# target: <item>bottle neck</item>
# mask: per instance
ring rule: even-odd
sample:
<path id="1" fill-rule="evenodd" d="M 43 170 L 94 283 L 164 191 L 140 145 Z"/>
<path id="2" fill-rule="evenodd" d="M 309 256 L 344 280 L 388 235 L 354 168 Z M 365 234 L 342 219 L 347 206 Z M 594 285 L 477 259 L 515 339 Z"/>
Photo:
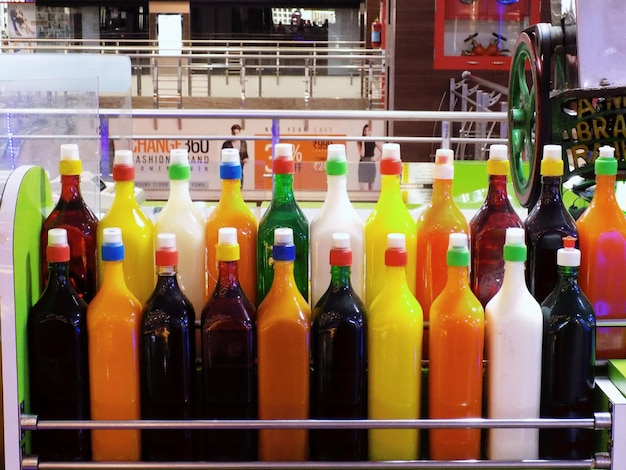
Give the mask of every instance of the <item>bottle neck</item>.
<path id="1" fill-rule="evenodd" d="M 127 205 L 128 201 L 137 203 L 136 202 L 134 191 L 134 181 L 115 181 L 115 200 L 120 201 Z"/>
<path id="2" fill-rule="evenodd" d="M 349 200 L 348 196 L 347 187 L 347 175 L 327 175 L 327 190 L 326 201 L 335 204 L 344 200 Z"/>
<path id="3" fill-rule="evenodd" d="M 123 263 L 123 259 L 118 261 L 103 261 L 103 275 L 102 288 L 108 288 L 118 290 L 128 290 L 125 281 Z"/>
<path id="4" fill-rule="evenodd" d="M 48 286 L 54 286 L 56 289 L 64 287 L 70 284 L 69 281 L 69 262 L 49 262 L 48 265 Z"/>
<path id="5" fill-rule="evenodd" d="M 617 204 L 617 201 L 615 193 L 615 189 L 616 175 L 596 175 L 596 185 L 594 197 L 595 204 L 600 203 Z"/>
<path id="6" fill-rule="evenodd" d="M 280 202 L 285 202 L 290 201 L 294 199 L 293 182 L 293 174 L 275 174 L 273 182 L 273 195 L 272 200 Z"/>
<path id="7" fill-rule="evenodd" d="M 294 261 L 274 261 L 273 265 L 274 275 L 271 289 L 277 289 L 280 291 L 287 291 L 292 289 L 297 290 L 294 274 Z"/>
<path id="8" fill-rule="evenodd" d="M 577 287 L 578 282 L 579 266 L 562 266 L 558 265 L 558 271 L 559 279 L 560 283 L 563 283 L 571 285 L 576 285 Z"/>
<path id="9" fill-rule="evenodd" d="M 403 285 L 407 283 L 406 272 L 406 266 L 386 266 L 385 271 L 385 281 L 386 285 L 393 286 L 395 288 L 399 288 Z"/>
<path id="10" fill-rule="evenodd" d="M 490 204 L 495 204 L 499 205 L 508 202 L 507 183 L 507 175 L 489 175 L 489 184 L 487 196 L 486 200 Z"/>
<path id="11" fill-rule="evenodd" d="M 462 266 L 448 266 L 447 271 L 447 279 L 445 289 L 448 292 L 457 292 L 469 288 L 469 271 L 468 267 Z"/>
<path id="12" fill-rule="evenodd" d="M 451 200 L 453 196 L 453 190 L 452 192 L 453 184 L 453 179 L 435 179 L 433 183 L 433 188 L 432 199 L 433 203 Z"/>
<path id="13" fill-rule="evenodd" d="M 218 261 L 218 274 L 217 285 L 222 288 L 226 288 L 233 287 L 239 285 L 238 269 L 239 261 Z"/>
<path id="14" fill-rule="evenodd" d="M 330 283 L 333 288 L 349 287 L 351 284 L 351 270 L 350 266 L 335 266 L 331 265 L 330 269 L 331 277 L 331 281 Z"/>
<path id="15" fill-rule="evenodd" d="M 221 200 L 230 202 L 242 199 L 241 186 L 241 179 L 221 179 Z"/>
<path id="16" fill-rule="evenodd" d="M 190 183 L 188 179 L 182 180 L 170 180 L 169 185 L 170 183 L 169 199 L 177 199 L 183 202 L 191 202 L 191 198 L 189 189 L 190 187 Z"/>
<path id="17" fill-rule="evenodd" d="M 77 199 L 81 198 L 80 183 L 80 175 L 61 175 L 61 191 L 60 198 L 64 200 L 68 200 Z"/>
<path id="18" fill-rule="evenodd" d="M 561 176 L 542 176 L 542 184 L 540 197 L 539 201 L 543 204 L 558 202 L 562 202 L 562 197 Z"/>
<path id="19" fill-rule="evenodd" d="M 505 286 L 513 288 L 517 288 L 526 285 L 525 271 L 524 262 L 514 261 L 504 261 L 505 268 L 503 280 L 503 287 Z"/>
<path id="20" fill-rule="evenodd" d="M 401 200 L 400 181 L 400 175 L 381 175 L 381 189 L 379 197 L 379 201 L 381 200 L 385 201 L 398 199 Z"/>
<path id="21" fill-rule="evenodd" d="M 161 277 L 176 277 L 177 273 L 177 266 L 156 266 L 156 271 L 158 276 Z"/>

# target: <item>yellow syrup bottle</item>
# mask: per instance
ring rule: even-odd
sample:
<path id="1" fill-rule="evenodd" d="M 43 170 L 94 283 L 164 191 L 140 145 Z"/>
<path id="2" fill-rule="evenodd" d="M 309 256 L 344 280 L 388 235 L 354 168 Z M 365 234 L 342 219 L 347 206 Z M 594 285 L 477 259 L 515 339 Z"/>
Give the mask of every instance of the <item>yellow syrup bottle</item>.
<path id="1" fill-rule="evenodd" d="M 420 415 L 422 338 L 423 332 L 423 316 L 421 307 L 409 288 L 406 272 L 407 260 L 406 239 L 404 234 L 388 234 L 385 255 L 384 283 L 379 294 L 373 302 L 368 312 L 368 415 L 370 419 L 418 419 Z M 369 456 L 371 460 L 414 460 L 418 458 L 419 442 L 419 431 L 415 429 L 370 429 L 369 434 Z"/>
<path id="2" fill-rule="evenodd" d="M 256 306 L 257 282 L 257 242 L 258 222 L 255 216 L 242 197 L 241 188 L 242 168 L 238 149 L 228 148 L 221 151 L 220 177 L 221 181 L 221 193 L 219 201 L 207 218 L 205 229 L 205 241 L 207 252 L 208 292 L 209 297 L 213 294 L 218 278 L 218 261 L 216 257 L 216 246 L 218 242 L 218 233 L 220 228 L 233 227 L 237 230 L 237 238 L 240 248 L 239 273 L 239 280 L 242 289 L 252 304 Z"/>
<path id="3" fill-rule="evenodd" d="M 400 179 L 402 172 L 402 163 L 399 144 L 391 143 L 384 143 L 382 150 L 382 155 L 380 163 L 381 181 L 381 189 L 377 203 L 367 219 L 365 225 L 365 273 L 365 303 L 368 308 L 381 290 L 385 280 L 385 250 L 388 233 L 400 233 L 405 234 L 408 260 L 406 274 L 409 288 L 414 294 L 416 281 L 415 277 L 416 269 L 416 225 L 415 221 L 409 212 L 402 198 L 400 186 Z"/>
<path id="4" fill-rule="evenodd" d="M 155 247 L 153 222 L 143 213 L 135 197 L 134 190 L 134 182 L 135 174 L 133 162 L 133 153 L 129 150 L 117 150 L 114 157 L 113 172 L 113 179 L 115 183 L 115 196 L 111 206 L 98 225 L 98 244 L 102 247 L 103 233 L 105 228 L 117 227 L 121 229 L 126 255 L 124 259 L 124 273 L 127 287 L 138 299 L 143 305 L 154 291 L 156 283 L 154 257 Z M 102 259 L 99 255 L 100 266 L 102 271 Z"/>
<path id="5" fill-rule="evenodd" d="M 139 349 L 142 307 L 139 301 L 127 288 L 124 273 L 125 248 L 122 242 L 122 234 L 119 228 L 107 228 L 103 230 L 101 254 L 103 266 L 102 286 L 88 307 L 87 316 L 91 420 L 140 420 L 140 386 Z M 94 461 L 138 461 L 141 457 L 141 449 L 140 430 L 92 430 L 92 455 Z"/>

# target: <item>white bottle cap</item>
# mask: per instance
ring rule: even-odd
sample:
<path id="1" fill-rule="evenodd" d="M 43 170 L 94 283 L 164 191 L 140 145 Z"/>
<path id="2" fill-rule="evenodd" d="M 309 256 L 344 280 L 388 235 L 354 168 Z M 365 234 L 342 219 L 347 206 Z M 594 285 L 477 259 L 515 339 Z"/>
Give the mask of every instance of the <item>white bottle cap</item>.
<path id="1" fill-rule="evenodd" d="M 239 150 L 234 148 L 226 148 L 221 150 L 221 162 L 228 164 L 235 164 L 239 165 L 241 162 L 240 157 Z"/>
<path id="2" fill-rule="evenodd" d="M 333 249 L 350 250 L 351 246 L 350 241 L 350 235 L 347 233 L 339 232 L 332 234 L 332 243 L 331 248 Z"/>
<path id="3" fill-rule="evenodd" d="M 327 150 L 327 161 L 345 161 L 347 160 L 346 156 L 345 145 L 341 144 L 329 144 Z"/>
<path id="4" fill-rule="evenodd" d="M 507 145 L 503 144 L 492 144 L 489 148 L 489 160 L 505 161 L 508 160 L 508 149 Z"/>
<path id="5" fill-rule="evenodd" d="M 579 250 L 575 248 L 575 244 L 576 240 L 574 237 L 564 237 L 563 241 L 564 247 L 557 250 L 557 265 L 561 266 L 574 267 L 580 266 L 581 254 Z"/>
<path id="6" fill-rule="evenodd" d="M 542 159 L 547 160 L 562 161 L 562 149 L 560 145 L 552 144 L 548 144 L 543 146 L 543 154 Z"/>
<path id="7" fill-rule="evenodd" d="M 177 250 L 176 241 L 176 235 L 173 233 L 159 233 L 157 236 L 157 245 L 156 250 Z"/>
<path id="8" fill-rule="evenodd" d="M 115 151 L 114 158 L 114 165 L 127 166 L 133 166 L 133 155 L 131 150 L 124 149 L 120 149 Z"/>
<path id="9" fill-rule="evenodd" d="M 238 243 L 237 232 L 236 228 L 230 227 L 223 227 L 218 230 L 218 245 L 237 245 Z"/>
<path id="10" fill-rule="evenodd" d="M 397 249 L 404 250 L 406 249 L 406 238 L 404 234 L 400 233 L 389 233 L 387 237 L 387 248 Z"/>
<path id="11" fill-rule="evenodd" d="M 467 234 L 463 233 L 451 233 L 449 236 L 449 243 L 448 250 L 457 249 L 455 250 L 463 249 L 468 247 L 468 239 Z"/>
<path id="12" fill-rule="evenodd" d="M 60 228 L 56 228 L 48 230 L 48 246 L 64 246 L 68 245 L 67 233 L 66 229 Z"/>
<path id="13" fill-rule="evenodd" d="M 116 227 L 108 228 L 103 229 L 103 245 L 123 245 L 122 238 L 122 234 L 121 229 Z"/>
<path id="14" fill-rule="evenodd" d="M 606 145 L 599 147 L 599 157 L 602 158 L 610 158 L 610 159 L 614 158 L 615 154 L 615 148 L 611 146 L 607 145 Z"/>
<path id="15" fill-rule="evenodd" d="M 79 149 L 77 144 L 62 144 L 60 147 L 60 160 L 80 160 L 79 153 Z"/>
<path id="16" fill-rule="evenodd" d="M 189 166 L 189 162 L 188 153 L 187 149 L 175 148 L 170 151 L 170 164 L 174 165 L 178 165 Z"/>
<path id="17" fill-rule="evenodd" d="M 397 143 L 384 143 L 382 146 L 382 154 L 381 159 L 386 160 L 394 160 L 399 161 L 401 160 L 400 145 Z"/>
<path id="18" fill-rule="evenodd" d="M 275 145 L 274 150 L 275 151 L 274 158 L 277 158 L 293 160 L 293 145 L 289 143 L 279 143 Z"/>
<path id="19" fill-rule="evenodd" d="M 433 170 L 433 178 L 440 180 L 452 180 L 454 176 L 454 167 L 453 163 L 454 159 L 454 152 L 450 149 L 437 149 L 435 157 L 435 166 Z"/>
<path id="20" fill-rule="evenodd" d="M 293 230 L 290 228 L 280 227 L 282 228 L 276 228 L 274 232 L 274 245 L 294 245 L 293 238 Z"/>
<path id="21" fill-rule="evenodd" d="M 518 245 L 525 244 L 525 232 L 523 228 L 517 227 L 510 227 L 506 229 L 505 244 L 514 245 Z"/>

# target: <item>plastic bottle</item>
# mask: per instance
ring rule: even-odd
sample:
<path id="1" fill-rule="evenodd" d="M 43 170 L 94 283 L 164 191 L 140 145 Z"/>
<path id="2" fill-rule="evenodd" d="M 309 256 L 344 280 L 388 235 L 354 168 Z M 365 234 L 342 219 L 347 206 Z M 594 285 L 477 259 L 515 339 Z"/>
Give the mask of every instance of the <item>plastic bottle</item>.
<path id="1" fill-rule="evenodd" d="M 599 155 L 595 162 L 596 186 L 594 196 L 590 204 L 577 221 L 581 259 L 579 278 L 580 287 L 592 304 L 597 318 L 601 320 L 624 319 L 626 315 L 626 290 L 622 281 L 626 251 L 626 218 L 617 201 L 615 193 L 615 184 L 618 165 L 614 155 L 615 149 L 607 145 L 599 148 Z M 597 330 L 596 343 L 596 359 L 604 359 L 621 358 L 626 357 L 626 327 L 604 327 Z"/>
<path id="2" fill-rule="evenodd" d="M 380 163 L 381 181 L 381 188 L 378 200 L 365 223 L 365 258 L 366 262 L 365 273 L 365 302 L 368 309 L 381 290 L 385 282 L 385 248 L 387 244 L 387 234 L 392 233 L 400 233 L 405 235 L 408 260 L 406 270 L 407 281 L 411 292 L 415 293 L 416 241 L 416 225 L 403 200 L 400 188 L 400 179 L 402 172 L 402 162 L 400 154 L 400 145 L 393 143 L 384 143 L 382 149 L 382 154 Z"/>
<path id="3" fill-rule="evenodd" d="M 347 190 L 347 176 L 348 168 L 345 150 L 345 146 L 341 144 L 330 144 L 328 148 L 326 165 L 327 183 L 327 191 L 324 203 L 310 225 L 311 275 L 311 305 L 315 306 L 320 298 L 327 291 L 331 278 L 331 270 L 328 262 L 332 241 L 332 234 L 336 232 L 342 232 L 350 234 L 350 243 L 352 254 L 351 283 L 358 297 L 362 299 L 364 295 L 364 222 L 352 205 Z"/>
<path id="4" fill-rule="evenodd" d="M 140 382 L 139 353 L 142 305 L 127 287 L 124 274 L 124 259 L 125 247 L 122 242 L 122 231 L 118 228 L 103 228 L 101 255 L 103 262 L 102 286 L 88 307 L 87 318 L 87 327 L 89 347 L 89 369 L 91 416 L 95 420 L 140 420 Z M 141 439 L 139 430 L 92 430 L 92 452 L 94 461 L 138 461 L 141 455 Z"/>
<path id="5" fill-rule="evenodd" d="M 468 270 L 470 260 L 467 237 L 465 233 L 454 233 L 449 236 L 449 248 L 447 256 L 448 274 L 444 289 L 434 301 L 431 308 L 429 356 L 429 416 L 434 419 L 451 418 L 480 418 L 482 409 L 483 360 L 484 340 L 484 309 L 469 287 Z M 430 458 L 437 460 L 477 459 L 481 456 L 480 429 L 431 429 L 430 434 Z"/>
<path id="6" fill-rule="evenodd" d="M 71 258 L 66 229 L 50 229 L 47 239 L 46 257 L 49 265 L 47 285 L 39 299 L 29 312 L 27 324 L 30 382 L 30 412 L 45 420 L 90 420 L 88 369 L 88 352 L 86 322 L 87 305 L 70 283 L 69 263 Z M 88 430 L 44 430 L 33 433 L 33 451 L 43 461 L 87 461 L 91 459 L 91 449 L 90 434 Z"/>
<path id="7" fill-rule="evenodd" d="M 411 292 L 407 279 L 408 254 L 405 234 L 392 233 L 387 236 L 385 255 L 384 285 L 368 311 L 368 410 L 370 419 L 416 419 L 420 417 L 422 337 L 423 333 L 423 313 L 421 307 Z M 369 459 L 374 460 L 414 460 L 418 458 L 419 444 L 419 433 L 417 429 L 370 429 L 369 434 Z"/>
<path id="8" fill-rule="evenodd" d="M 564 248 L 558 250 L 557 257 L 559 279 L 557 285 L 541 305 L 544 319 L 541 412 L 541 418 L 592 418 L 594 410 L 593 404 L 595 373 L 595 318 L 593 307 L 581 289 L 577 281 L 581 256 L 581 252 L 575 248 L 575 240 L 571 237 L 564 237 Z M 594 431 L 590 429 L 566 428 L 562 429 L 541 429 L 539 457 L 543 459 L 570 459 L 575 460 L 592 458 L 594 442 Z"/>
<path id="9" fill-rule="evenodd" d="M 540 415 L 541 371 L 543 330 L 543 318 L 540 305 L 529 292 L 525 282 L 525 265 L 527 251 L 524 241 L 525 234 L 523 228 L 507 228 L 503 251 L 505 269 L 501 287 L 485 308 L 485 325 L 486 349 L 489 360 L 487 364 L 487 417 L 498 419 L 537 419 Z M 539 433 L 537 428 L 505 429 L 488 429 L 487 457 L 491 459 L 506 460 L 525 460 L 538 458 Z"/>
<path id="10" fill-rule="evenodd" d="M 59 165 L 61 184 L 61 191 L 59 199 L 55 207 L 43 223 L 41 234 L 41 246 L 44 257 L 42 277 L 44 281 L 44 288 L 48 278 L 48 265 L 46 257 L 47 238 L 50 229 L 63 228 L 67 231 L 70 249 L 70 259 L 69 263 L 70 279 L 79 296 L 89 303 L 96 293 L 97 289 L 97 246 L 96 239 L 98 220 L 83 198 L 80 188 L 80 176 L 82 172 L 82 163 L 79 156 L 78 146 L 74 144 L 62 144 L 60 150 L 60 158 Z"/>
<path id="11" fill-rule="evenodd" d="M 221 193 L 219 201 L 206 220 L 205 239 L 207 254 L 208 288 L 208 296 L 212 295 L 218 279 L 218 262 L 215 255 L 219 229 L 225 227 L 233 227 L 237 229 L 237 237 L 241 255 L 239 262 L 239 280 L 241 287 L 250 301 L 256 306 L 257 286 L 257 239 L 258 223 L 256 217 L 242 198 L 241 187 L 242 170 L 239 153 L 237 149 L 228 148 L 221 151 L 220 177 L 221 181 Z"/>
<path id="12" fill-rule="evenodd" d="M 526 274 L 527 284 L 531 293 L 540 304 L 556 285 L 558 278 L 556 260 L 556 252 L 562 245 L 562 238 L 566 236 L 578 237 L 576 223 L 563 203 L 561 185 L 564 165 L 560 145 L 545 145 L 543 149 L 543 157 L 541 163 L 542 184 L 539 199 L 525 220 L 526 242 L 528 249 L 528 264 Z"/>
<path id="13" fill-rule="evenodd" d="M 274 229 L 282 227 L 292 228 L 296 252 L 295 256 L 294 271 L 295 281 L 301 294 L 308 303 L 309 297 L 309 223 L 304 213 L 296 201 L 293 189 L 293 179 L 294 165 L 292 144 L 276 144 L 274 148 L 273 169 L 273 189 L 272 198 L 266 211 L 259 222 L 257 260 L 257 274 L 258 278 L 257 299 L 257 304 L 261 303 L 271 286 L 274 273 L 271 265 L 272 247 L 274 239 Z"/>
<path id="14" fill-rule="evenodd" d="M 312 372 L 311 379 L 311 419 L 367 419 L 367 374 L 366 313 L 364 304 L 352 287 L 351 277 L 352 252 L 350 246 L 352 236 L 348 233 L 333 233 L 331 237 L 331 247 L 329 254 L 331 277 L 328 288 L 312 312 L 311 343 Z M 310 456 L 312 460 L 327 461 L 356 461 L 367 460 L 367 431 L 350 429 L 334 430 L 310 430 Z"/>
<path id="15" fill-rule="evenodd" d="M 257 380 L 255 364 L 256 356 L 256 330 L 255 325 L 256 309 L 244 292 L 239 281 L 238 268 L 240 257 L 239 246 L 237 242 L 237 229 L 233 227 L 224 227 L 219 229 L 218 238 L 215 254 L 218 265 L 218 280 L 213 292 L 202 312 L 201 332 L 202 346 L 202 363 L 204 418 L 209 419 L 253 419 L 257 417 Z M 242 430 L 219 430 L 207 432 L 203 442 L 209 460 L 252 461 L 257 458 L 257 430 Z"/>
<path id="16" fill-rule="evenodd" d="M 178 255 L 176 235 L 172 233 L 159 233 L 157 237 L 157 247 L 155 256 L 157 275 L 157 284 L 143 311 L 141 330 L 141 349 L 140 362 L 141 384 L 141 418 L 148 420 L 171 419 L 193 419 L 193 379 L 195 360 L 195 315 L 192 302 L 186 297 L 179 286 L 177 273 Z M 193 456 L 192 439 L 192 431 L 183 429 L 169 430 L 147 430 L 142 430 L 142 459 L 149 461 L 178 461 L 191 460 Z"/>
<path id="17" fill-rule="evenodd" d="M 189 164 L 188 153 L 186 149 L 171 149 L 170 154 L 170 164 L 168 170 L 170 190 L 167 202 L 157 216 L 155 222 L 155 234 L 166 233 L 171 233 L 175 234 L 179 263 L 177 271 L 178 284 L 183 293 L 191 302 L 199 320 L 207 295 L 206 288 L 206 250 L 204 237 L 205 227 L 205 217 L 203 211 L 193 204 L 189 190 L 190 168 Z"/>
<path id="18" fill-rule="evenodd" d="M 416 280 L 415 295 L 423 309 L 425 322 L 429 320 L 431 304 L 443 290 L 446 283 L 448 269 L 446 261 L 450 233 L 470 233 L 467 220 L 454 201 L 453 197 L 454 157 L 453 151 L 448 149 L 437 149 L 435 158 L 433 190 L 431 201 L 428 206 L 424 208 L 417 218 L 417 243 Z M 427 357 L 429 330 L 426 328 L 424 338 L 424 357 Z"/>
<path id="19" fill-rule="evenodd" d="M 485 308 L 490 299 L 498 292 L 503 281 L 504 276 L 505 262 L 503 258 L 503 248 L 505 241 L 505 233 L 508 227 L 524 227 L 523 222 L 509 201 L 507 189 L 507 179 L 509 171 L 508 149 L 506 145 L 495 144 L 490 146 L 490 154 L 487 163 L 487 172 L 489 176 L 489 185 L 485 201 L 469 223 L 471 264 L 470 275 L 470 284 L 474 293 Z"/>
<path id="20" fill-rule="evenodd" d="M 125 248 L 124 271 L 127 287 L 143 305 L 155 289 L 154 243 L 154 227 L 152 222 L 142 211 L 135 197 L 134 190 L 134 175 L 133 156 L 131 150 L 116 150 L 114 157 L 113 172 L 113 179 L 115 183 L 115 197 L 109 210 L 102 219 L 98 227 L 98 244 L 102 245 L 104 228 L 116 227 L 121 229 Z"/>
<path id="21" fill-rule="evenodd" d="M 294 276 L 294 261 L 297 255 L 291 228 L 277 228 L 272 256 L 274 273 L 271 288 L 257 310 L 258 354 L 258 414 L 260 419 L 307 419 L 309 415 L 309 402 L 310 362 L 309 358 L 310 330 L 310 308 L 298 288 Z M 259 430 L 259 459 L 265 461 L 301 461 L 307 459 L 307 429 L 266 430 Z"/>

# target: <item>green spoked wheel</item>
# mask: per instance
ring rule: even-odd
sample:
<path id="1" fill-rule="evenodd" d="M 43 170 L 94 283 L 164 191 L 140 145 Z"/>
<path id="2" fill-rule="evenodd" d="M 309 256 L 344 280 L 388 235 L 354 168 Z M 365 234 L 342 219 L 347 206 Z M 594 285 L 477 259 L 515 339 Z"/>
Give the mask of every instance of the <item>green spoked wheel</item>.
<path id="1" fill-rule="evenodd" d="M 508 137 L 510 153 L 512 182 L 518 199 L 521 205 L 528 208 L 532 207 L 538 199 L 540 190 L 540 167 L 541 149 L 548 141 L 550 133 L 549 74 L 544 74 L 544 66 L 549 72 L 550 48 L 549 25 L 539 24 L 522 31 L 517 40 L 510 70 L 509 85 Z"/>

